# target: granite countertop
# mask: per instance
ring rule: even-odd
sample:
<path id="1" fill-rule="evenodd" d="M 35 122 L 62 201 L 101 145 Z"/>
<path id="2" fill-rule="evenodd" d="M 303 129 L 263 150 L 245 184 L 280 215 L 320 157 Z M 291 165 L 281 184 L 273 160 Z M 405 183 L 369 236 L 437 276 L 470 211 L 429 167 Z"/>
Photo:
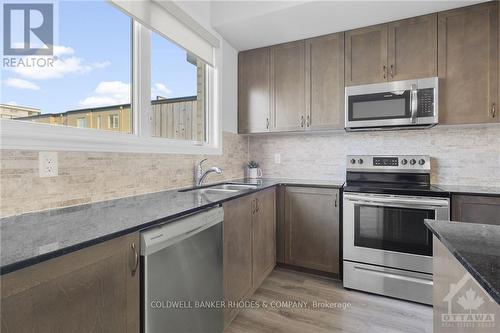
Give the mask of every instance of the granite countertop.
<path id="1" fill-rule="evenodd" d="M 500 196 L 500 186 L 479 186 L 457 185 L 452 185 L 436 184 L 435 186 L 446 192 L 453 194 L 475 195 L 496 196 Z"/>
<path id="2" fill-rule="evenodd" d="M 181 192 L 177 189 L 81 205 L 24 214 L 0 219 L 0 274 L 11 272 L 91 245 L 175 219 L 182 216 L 215 206 L 226 201 L 278 185 L 287 185 L 329 187 L 341 188 L 344 181 L 321 181 L 286 179 L 274 179 L 244 180 L 240 179 L 229 182 L 239 182 L 254 183 L 258 185 L 256 189 L 235 193 L 200 193 L 196 191 Z"/>
<path id="3" fill-rule="evenodd" d="M 432 232 L 490 295 L 500 305 L 500 226 L 460 222 L 425 220 L 425 223 Z"/>

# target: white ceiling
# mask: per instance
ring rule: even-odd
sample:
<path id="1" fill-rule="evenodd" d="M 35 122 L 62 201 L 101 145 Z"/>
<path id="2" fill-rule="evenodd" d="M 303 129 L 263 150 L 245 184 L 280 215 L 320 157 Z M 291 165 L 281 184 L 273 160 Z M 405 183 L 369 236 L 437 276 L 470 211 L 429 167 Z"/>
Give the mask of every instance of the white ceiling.
<path id="1" fill-rule="evenodd" d="M 483 1 L 456 1 L 452 0 L 438 1 L 412 1 L 408 0 L 390 1 L 358 1 L 354 0 L 348 1 L 320 1 L 314 0 L 300 1 L 227 1 L 212 0 L 210 6 L 210 19 L 212 27 L 217 31 L 234 47 L 238 50 L 244 50 L 312 37 L 397 20 L 464 6 Z"/>

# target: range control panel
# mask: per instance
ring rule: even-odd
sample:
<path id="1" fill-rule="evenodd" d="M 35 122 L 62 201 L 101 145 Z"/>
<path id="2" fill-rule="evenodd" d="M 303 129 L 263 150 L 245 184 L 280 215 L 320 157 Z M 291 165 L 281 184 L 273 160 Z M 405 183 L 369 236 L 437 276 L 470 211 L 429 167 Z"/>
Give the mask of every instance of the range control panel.
<path id="1" fill-rule="evenodd" d="M 347 155 L 347 171 L 374 172 L 401 172 L 424 173 L 430 173 L 430 156 L 426 155 L 397 155 L 393 156 L 375 155 Z"/>

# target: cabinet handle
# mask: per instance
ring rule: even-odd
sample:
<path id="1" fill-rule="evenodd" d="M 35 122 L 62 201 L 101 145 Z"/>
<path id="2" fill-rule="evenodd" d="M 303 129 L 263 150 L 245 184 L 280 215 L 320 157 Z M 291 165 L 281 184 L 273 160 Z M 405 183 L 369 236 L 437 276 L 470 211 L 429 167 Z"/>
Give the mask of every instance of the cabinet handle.
<path id="1" fill-rule="evenodd" d="M 258 212 L 259 210 L 259 199 L 255 199 L 256 201 L 256 207 L 255 211 Z"/>
<path id="2" fill-rule="evenodd" d="M 134 257 L 134 260 L 133 265 L 131 268 L 131 275 L 134 276 L 137 270 L 139 262 L 139 257 L 138 252 L 136 248 L 135 243 L 132 243 L 131 245 L 131 249 L 133 253 Z"/>
<path id="3" fill-rule="evenodd" d="M 307 127 L 310 127 L 310 115 L 307 115 L 307 119 L 306 124 Z"/>
<path id="4" fill-rule="evenodd" d="M 251 214 L 253 215 L 255 212 L 255 200 L 254 198 L 251 202 Z"/>
<path id="5" fill-rule="evenodd" d="M 266 118 L 266 129 L 269 129 L 269 118 Z"/>
<path id="6" fill-rule="evenodd" d="M 300 121 L 300 127 L 304 127 L 304 117 L 302 114 Z"/>
<path id="7" fill-rule="evenodd" d="M 492 118 L 495 118 L 496 114 L 496 105 L 497 104 L 493 103 L 492 104 L 491 112 Z"/>
<path id="8" fill-rule="evenodd" d="M 337 203 L 338 196 L 336 193 L 334 203 L 334 207 L 337 207 L 338 204 Z"/>
<path id="9" fill-rule="evenodd" d="M 385 65 L 383 65 L 383 78 L 386 79 L 387 77 L 387 66 Z"/>
<path id="10" fill-rule="evenodd" d="M 394 66 L 392 63 L 390 67 L 390 74 L 392 79 L 394 76 L 395 71 L 394 70 Z"/>

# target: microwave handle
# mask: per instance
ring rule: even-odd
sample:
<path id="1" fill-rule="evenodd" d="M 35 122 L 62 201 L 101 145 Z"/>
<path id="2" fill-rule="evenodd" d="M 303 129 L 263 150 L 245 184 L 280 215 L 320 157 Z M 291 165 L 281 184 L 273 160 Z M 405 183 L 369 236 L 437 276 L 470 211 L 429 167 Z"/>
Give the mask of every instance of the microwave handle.
<path id="1" fill-rule="evenodd" d="M 417 86 L 416 84 L 411 84 L 410 97 L 410 101 L 411 119 L 411 123 L 415 125 L 416 121 L 418 106 Z"/>

